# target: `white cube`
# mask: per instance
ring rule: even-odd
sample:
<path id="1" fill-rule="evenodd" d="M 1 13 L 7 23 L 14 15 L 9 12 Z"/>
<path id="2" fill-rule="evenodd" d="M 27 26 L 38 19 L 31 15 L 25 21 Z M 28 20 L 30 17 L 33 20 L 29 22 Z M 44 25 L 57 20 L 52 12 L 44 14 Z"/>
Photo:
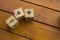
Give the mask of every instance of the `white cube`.
<path id="1" fill-rule="evenodd" d="M 16 26 L 18 22 L 13 15 L 11 16 L 5 20 L 9 27 L 13 29 L 17 27 Z"/>
<path id="2" fill-rule="evenodd" d="M 22 8 L 17 8 L 19 9 L 16 9 L 13 11 L 16 18 L 19 19 L 24 17 L 24 13 Z"/>
<path id="3" fill-rule="evenodd" d="M 34 10 L 32 9 L 25 9 L 25 18 L 28 18 L 33 19 L 34 17 Z"/>

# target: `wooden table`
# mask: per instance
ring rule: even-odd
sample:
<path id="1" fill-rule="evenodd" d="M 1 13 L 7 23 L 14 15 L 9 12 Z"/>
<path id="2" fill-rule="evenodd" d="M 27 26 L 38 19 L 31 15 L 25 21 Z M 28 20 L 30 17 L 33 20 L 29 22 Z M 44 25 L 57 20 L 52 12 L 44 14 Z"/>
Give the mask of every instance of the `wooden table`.
<path id="1" fill-rule="evenodd" d="M 20 35 L 23 35 L 29 38 L 36 40 L 60 40 L 60 30 L 54 28 L 50 26 L 45 25 L 40 23 L 38 23 L 34 21 L 29 22 L 24 21 L 20 22 L 20 23 L 17 27 L 16 29 L 12 30 L 11 31 L 16 33 Z M 4 30 L 2 30 L 0 29 L 0 40 L 27 40 L 29 39 L 19 36 L 18 36 L 14 34 L 8 32 Z M 0 12 L 0 28 L 1 28 L 9 29 L 7 28 L 8 26 L 5 22 L 5 21 L 11 14 L 1 11 Z"/>
<path id="2" fill-rule="evenodd" d="M 39 23 L 35 21 L 27 22 L 27 21 L 19 21 L 19 24 L 16 29 L 10 31 L 14 32 L 14 33 L 11 33 L 11 32 L 7 32 L 7 31 L 3 30 L 0 29 L 0 40 L 27 40 L 31 38 L 31 39 L 34 39 L 34 40 L 60 40 L 60 29 L 57 29 L 53 27 L 41 23 Z M 26 8 L 33 8 L 35 13 L 35 17 L 34 17 L 34 20 L 40 21 L 39 22 L 43 22 L 51 25 L 53 25 L 59 28 L 60 28 L 60 12 L 57 12 L 57 11 L 53 11 L 54 10 L 47 9 L 42 7 L 40 7 L 35 5 L 24 2 L 23 2 L 19 0 L 0 0 L 0 4 L 1 6 L 0 6 L 0 9 L 3 9 L 3 10 L 9 11 L 9 12 L 13 12 L 13 10 L 22 7 L 24 11 L 24 9 L 26 9 Z M 40 5 L 40 4 L 49 7 L 49 8 L 53 8 L 53 9 L 60 10 L 59 4 L 58 4 L 59 2 L 55 3 L 56 2 L 56 0 L 54 1 L 52 3 L 48 0 L 47 1 L 42 0 L 39 2 L 39 1 L 33 0 L 33 1 L 29 0 L 29 2 L 32 2 Z M 9 16 L 11 16 L 12 14 L 0 10 L 0 28 L 8 29 L 9 30 L 8 25 L 5 23 L 5 21 Z M 55 4 L 58 4 L 57 6 Z M 17 33 L 16 35 L 15 33 Z M 25 1 L 28 1 L 28 0 Z M 23 35 L 21 36 L 21 35 Z M 34 2 L 33 1 L 34 1 Z M 48 2 L 49 1 L 49 2 Z M 48 3 L 48 4 L 47 4 Z M 23 36 L 23 37 L 22 37 Z"/>

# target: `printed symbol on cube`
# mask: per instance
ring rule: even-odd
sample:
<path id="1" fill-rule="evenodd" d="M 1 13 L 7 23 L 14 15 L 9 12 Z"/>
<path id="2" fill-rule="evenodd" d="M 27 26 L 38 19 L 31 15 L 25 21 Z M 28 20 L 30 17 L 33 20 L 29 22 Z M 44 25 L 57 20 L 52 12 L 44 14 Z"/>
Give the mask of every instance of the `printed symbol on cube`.
<path id="1" fill-rule="evenodd" d="M 11 28 L 15 28 L 18 22 L 13 15 L 11 16 L 7 19 L 5 20 L 9 27 Z"/>
<path id="2" fill-rule="evenodd" d="M 25 18 L 33 18 L 34 16 L 34 10 L 32 9 L 25 9 Z"/>
<path id="3" fill-rule="evenodd" d="M 24 17 L 24 13 L 22 8 L 17 8 L 19 9 L 16 9 L 13 11 L 15 16 L 17 19 L 22 18 Z"/>
<path id="4" fill-rule="evenodd" d="M 9 24 L 13 22 L 14 20 L 15 19 L 11 19 L 9 23 Z"/>
<path id="5" fill-rule="evenodd" d="M 18 15 L 21 14 L 18 10 L 17 13 Z"/>
<path id="6" fill-rule="evenodd" d="M 27 12 L 30 16 L 31 11 L 27 11 Z"/>

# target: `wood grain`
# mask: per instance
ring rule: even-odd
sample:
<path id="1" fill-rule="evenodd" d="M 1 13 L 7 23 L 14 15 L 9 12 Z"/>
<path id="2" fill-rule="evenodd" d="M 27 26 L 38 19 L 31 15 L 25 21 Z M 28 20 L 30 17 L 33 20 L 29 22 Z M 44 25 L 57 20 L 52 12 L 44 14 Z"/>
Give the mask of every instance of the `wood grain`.
<path id="1" fill-rule="evenodd" d="M 17 33 L 17 34 L 20 34 L 28 37 L 35 40 L 60 40 L 60 30 L 55 29 L 55 28 L 40 23 L 38 23 L 34 21 L 28 22 L 27 21 L 19 21 L 20 24 L 17 26 L 17 28 L 13 30 L 10 31 Z M 28 40 L 26 38 L 20 37 L 0 29 L 0 40 Z M 2 16 L 0 16 L 0 21 L 2 21 L 2 22 L 0 22 L 0 26 L 2 26 L 0 28 L 2 27 L 2 28 L 5 28 L 8 29 L 6 26 L 7 26 L 6 23 L 4 22 L 5 19 L 11 15 L 8 13 L 0 11 L 1 14 L 0 15 L 2 15 Z M 3 16 L 3 14 L 8 16 Z M 3 17 L 4 19 L 1 19 Z M 4 24 L 4 26 L 2 24 Z M 4 26 L 5 26 L 5 27 Z"/>
<path id="2" fill-rule="evenodd" d="M 60 0 L 36 0 L 38 1 L 34 0 L 24 0 L 27 1 L 32 2 L 38 4 L 48 7 L 55 9 L 60 10 Z"/>
<path id="3" fill-rule="evenodd" d="M 7 11 L 13 12 L 13 10 L 21 7 L 21 9 L 22 7 L 24 11 L 26 8 L 30 8 L 28 9 L 33 8 L 35 12 L 35 18 L 33 19 L 40 21 L 45 22 L 43 23 L 48 23 L 48 24 L 56 26 L 60 28 L 60 24 L 59 21 L 60 17 L 60 13 L 55 11 L 52 11 L 52 10 L 41 7 L 39 7 L 35 5 L 24 2 L 23 2 L 19 0 L 4 0 L 6 1 L 1 0 L 1 2 L 2 6 L 1 4 L 2 8 L 0 9 L 3 9 Z M 42 1 L 40 2 L 35 0 L 31 1 L 33 2 L 33 1 L 37 3 L 41 3 Z M 45 4 L 46 1 L 43 1 Z M 52 3 L 52 4 L 56 5 L 53 3 Z M 51 6 L 50 4 L 49 6 Z M 30 1 L 31 0 L 29 0 L 29 1 Z M 50 2 L 49 1 L 49 3 L 50 3 Z M 59 7 L 59 4 L 58 5 Z M 55 7 L 55 6 L 54 5 L 54 7 Z M 57 6 L 57 8 L 58 8 L 58 7 Z M 48 2 L 48 0 L 47 1 Z"/>

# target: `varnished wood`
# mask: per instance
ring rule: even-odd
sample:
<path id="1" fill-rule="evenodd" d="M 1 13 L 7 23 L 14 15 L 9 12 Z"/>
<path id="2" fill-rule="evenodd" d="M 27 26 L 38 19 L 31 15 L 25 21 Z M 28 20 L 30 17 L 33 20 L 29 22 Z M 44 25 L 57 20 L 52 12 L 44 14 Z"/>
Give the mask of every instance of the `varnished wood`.
<path id="1" fill-rule="evenodd" d="M 16 29 L 10 31 L 23 35 L 26 36 L 35 40 L 60 40 L 60 30 L 54 28 L 40 23 L 38 23 L 34 21 L 29 22 L 23 21 L 19 21 L 20 23 L 17 27 Z M 20 37 L 10 33 L 3 30 L 0 30 L 0 40 L 28 40 L 26 38 Z M 4 28 L 8 29 L 6 23 L 4 21 L 6 18 L 10 16 L 10 14 L 8 13 L 6 13 L 2 11 L 0 11 L 1 14 L 0 13 L 1 17 L 0 15 L 0 22 L 1 20 L 0 24 L 1 22 L 0 27 L 1 25 L 0 29 L 1 27 Z M 4 19 L 2 19 L 3 16 Z M 2 25 L 3 23 L 4 25 L 5 26 Z M 3 15 L 4 13 L 4 16 L 1 15 Z"/>
<path id="2" fill-rule="evenodd" d="M 7 11 L 13 12 L 13 10 L 21 7 L 24 9 L 22 10 L 29 8 L 33 8 L 35 12 L 35 18 L 33 19 L 37 19 L 36 20 L 44 22 L 49 24 L 52 25 L 56 26 L 60 28 L 59 23 L 59 21 L 58 21 L 60 18 L 60 13 L 55 11 L 52 11 L 52 10 L 41 7 L 39 7 L 35 5 L 24 2 L 23 2 L 19 0 L 7 0 L 5 1 L 1 0 L 2 4 L 1 2 L 2 6 L 1 4 L 2 8 L 0 9 L 3 9 Z M 35 1 L 37 0 L 33 1 L 35 0 L 31 1 L 34 2 L 32 1 L 36 2 L 36 4 L 38 2 L 39 4 L 43 1 L 39 2 L 38 0 L 37 2 Z M 55 5 L 54 3 L 53 5 Z M 29 0 L 29 1 L 30 1 L 31 0 Z M 45 4 L 45 1 L 44 2 Z M 12 5 L 11 6 L 11 4 L 12 4 Z M 50 6 L 51 6 L 51 5 L 50 4 Z M 58 4 L 58 6 L 59 6 L 59 5 Z M 49 17 L 48 18 L 48 16 L 49 16 Z"/>
<path id="3" fill-rule="evenodd" d="M 10 12 L 13 12 L 13 10 L 21 7 L 24 9 L 22 10 L 29 8 L 33 8 L 35 12 L 35 15 L 34 20 L 41 21 L 41 22 L 48 23 L 48 24 L 56 26 L 60 28 L 60 13 L 55 11 L 52 11 L 52 10 L 41 7 L 31 4 L 24 2 L 23 2 L 19 0 L 0 0 L 0 9 L 3 9 Z M 57 29 L 50 26 L 45 25 L 34 21 L 29 22 L 25 21 L 19 21 L 19 25 L 17 26 L 18 27 L 13 30 L 10 31 L 17 33 L 18 34 L 19 34 L 23 35 L 29 38 L 36 40 L 60 40 L 60 30 Z M 55 9 L 60 10 L 60 8 L 59 3 L 60 5 L 59 0 L 57 3 L 57 0 L 36 0 L 38 1 L 34 0 L 25 0 L 27 1 L 39 4 L 49 7 Z M 14 34 L 12 34 L 3 30 L 0 30 L 0 40 L 29 40 L 20 36 L 18 36 Z M 8 17 L 12 15 L 12 14 L 1 11 L 0 12 L 0 28 L 4 28 L 9 30 L 8 26 L 5 22 L 5 21 Z"/>
<path id="4" fill-rule="evenodd" d="M 60 0 L 36 0 L 38 1 L 34 0 L 24 0 L 27 1 L 38 4 L 48 7 L 55 9 L 60 10 Z"/>

